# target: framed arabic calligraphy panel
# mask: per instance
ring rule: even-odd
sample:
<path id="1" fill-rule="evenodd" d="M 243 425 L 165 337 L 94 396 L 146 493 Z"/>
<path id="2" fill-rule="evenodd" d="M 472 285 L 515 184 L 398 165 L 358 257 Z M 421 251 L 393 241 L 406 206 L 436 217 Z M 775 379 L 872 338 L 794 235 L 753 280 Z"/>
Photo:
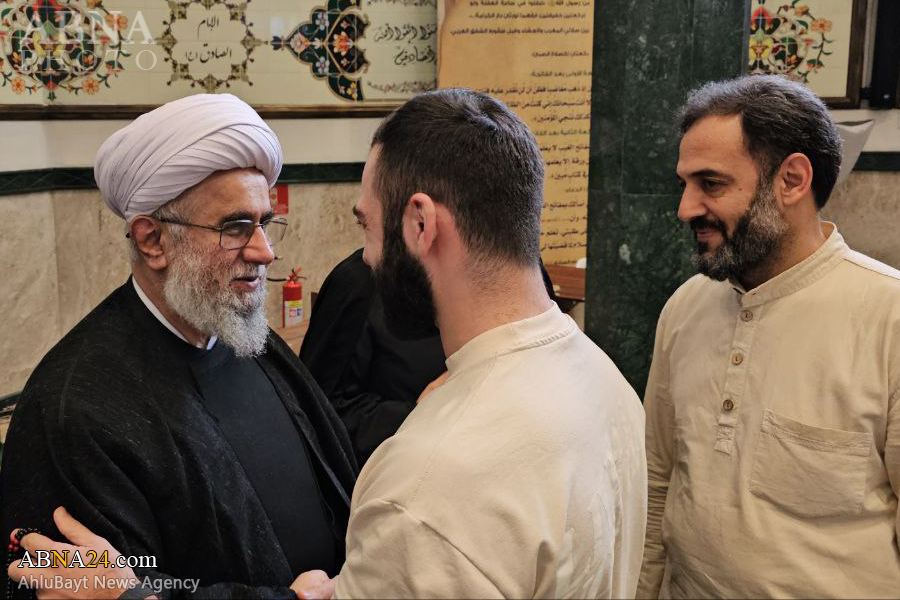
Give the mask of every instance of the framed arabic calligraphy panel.
<path id="1" fill-rule="evenodd" d="M 748 73 L 778 73 L 804 83 L 833 108 L 855 108 L 859 106 L 865 31 L 866 0 L 752 0 L 750 26 Z"/>
<path id="2" fill-rule="evenodd" d="M 436 87 L 436 0 L 0 0 L 0 118 L 130 118 L 165 102 L 194 93 L 233 93 L 256 107 L 266 117 L 381 115 L 417 92 Z"/>
<path id="3" fill-rule="evenodd" d="M 576 264 L 587 256 L 589 146 L 590 142 L 593 35 L 595 0 L 441 0 L 439 9 L 442 15 L 439 78 L 440 87 L 470 87 L 500 99 L 526 123 L 535 135 L 545 161 L 544 206 L 542 215 L 541 256 L 547 266 Z"/>

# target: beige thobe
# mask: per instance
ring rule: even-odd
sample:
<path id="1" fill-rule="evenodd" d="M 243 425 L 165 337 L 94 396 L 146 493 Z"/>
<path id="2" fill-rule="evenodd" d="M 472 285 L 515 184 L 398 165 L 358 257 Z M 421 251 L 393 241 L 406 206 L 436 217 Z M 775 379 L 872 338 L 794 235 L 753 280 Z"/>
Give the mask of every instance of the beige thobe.
<path id="1" fill-rule="evenodd" d="M 366 463 L 353 494 L 345 564 L 337 580 L 336 598 L 502 598 L 601 598 L 634 596 L 640 564 L 646 513 L 646 466 L 643 445 L 643 412 L 636 395 L 607 356 L 555 307 L 540 315 L 493 329 L 475 338 L 446 360 L 450 377 L 412 412 L 395 436 L 383 443 Z"/>
<path id="2" fill-rule="evenodd" d="M 683 285 L 668 302 L 660 317 L 646 398 L 649 495 L 647 540 L 638 596 L 684 598 L 727 597 L 900 597 L 900 556 L 897 544 L 898 493 L 900 480 L 900 272 L 849 249 L 832 224 L 825 224 L 827 240 L 813 256 L 747 293 L 735 284 L 696 276 Z"/>

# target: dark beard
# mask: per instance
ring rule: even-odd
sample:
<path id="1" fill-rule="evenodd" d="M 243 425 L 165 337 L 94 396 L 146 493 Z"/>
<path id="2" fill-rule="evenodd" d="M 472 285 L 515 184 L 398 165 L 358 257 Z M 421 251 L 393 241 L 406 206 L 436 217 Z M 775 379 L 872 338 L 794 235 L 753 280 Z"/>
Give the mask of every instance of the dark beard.
<path id="1" fill-rule="evenodd" d="M 402 237 L 400 230 L 395 233 L 386 231 L 383 253 L 380 261 L 373 271 L 376 289 L 384 311 L 385 322 L 390 333 L 402 340 L 420 339 L 437 335 L 436 313 L 430 281 L 422 263 L 410 254 Z"/>
<path id="2" fill-rule="evenodd" d="M 739 278 L 750 270 L 775 259 L 787 232 L 788 226 L 779 212 L 776 201 L 770 185 L 759 184 L 748 209 L 739 219 L 731 236 L 727 235 L 727 228 L 722 221 L 698 217 L 690 221 L 692 229 L 699 227 L 708 227 L 716 229 L 722 234 L 723 243 L 713 251 L 707 251 L 707 243 L 698 243 L 697 253 L 691 257 L 699 272 L 715 280 L 722 281 L 732 277 Z"/>

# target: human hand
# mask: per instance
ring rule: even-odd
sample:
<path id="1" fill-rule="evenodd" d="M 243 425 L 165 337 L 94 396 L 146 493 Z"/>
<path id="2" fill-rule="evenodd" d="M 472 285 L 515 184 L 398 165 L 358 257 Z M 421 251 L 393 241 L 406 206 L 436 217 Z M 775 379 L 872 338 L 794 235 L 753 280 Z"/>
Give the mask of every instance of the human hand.
<path id="1" fill-rule="evenodd" d="M 335 580 L 330 578 L 324 571 L 318 570 L 314 570 L 305 572 L 298 576 L 290 587 L 297 595 L 300 598 L 304 600 L 329 600 L 333 597 Z"/>
<path id="2" fill-rule="evenodd" d="M 8 575 L 14 581 L 36 581 L 42 585 L 28 586 L 35 590 L 38 599 L 57 598 L 71 599 L 82 598 L 117 598 L 139 581 L 130 567 L 118 567 L 115 560 L 122 555 L 105 539 L 93 533 L 70 515 L 62 506 L 54 511 L 53 518 L 58 529 L 72 544 L 59 543 L 37 533 L 26 534 L 21 541 L 21 546 L 28 554 L 31 562 L 37 562 L 37 551 L 58 552 L 63 559 L 54 567 L 27 566 L 21 561 L 13 561 L 8 568 Z M 70 566 L 76 553 L 84 565 L 97 564 L 87 570 L 80 566 Z M 95 586 L 100 582 L 106 582 L 106 587 Z M 62 564 L 64 560 L 68 565 Z"/>
<path id="3" fill-rule="evenodd" d="M 427 385 L 418 398 L 416 404 L 420 403 L 424 397 L 436 389 L 443 385 L 449 376 L 449 372 L 447 370 L 437 378 Z"/>

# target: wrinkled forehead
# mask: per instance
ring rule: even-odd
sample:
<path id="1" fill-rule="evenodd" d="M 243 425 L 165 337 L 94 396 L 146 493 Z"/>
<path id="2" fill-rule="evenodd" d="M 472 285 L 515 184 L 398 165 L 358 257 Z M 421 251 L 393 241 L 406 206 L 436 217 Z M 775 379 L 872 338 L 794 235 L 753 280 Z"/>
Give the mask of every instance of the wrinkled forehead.
<path id="1" fill-rule="evenodd" d="M 229 220 L 248 219 L 256 221 L 272 213 L 272 202 L 266 177 L 256 168 L 246 168 L 215 172 L 185 193 L 180 200 L 185 202 L 185 209 L 193 219 L 203 219 L 220 223 Z"/>

